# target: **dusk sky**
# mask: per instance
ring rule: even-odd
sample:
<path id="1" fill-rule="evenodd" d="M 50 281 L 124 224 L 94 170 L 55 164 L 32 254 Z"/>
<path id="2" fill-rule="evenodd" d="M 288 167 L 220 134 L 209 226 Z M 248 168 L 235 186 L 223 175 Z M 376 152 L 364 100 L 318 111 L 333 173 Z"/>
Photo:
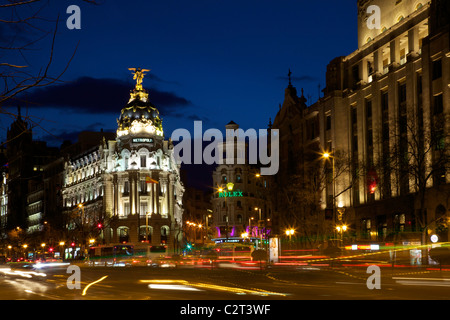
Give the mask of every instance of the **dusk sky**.
<path id="1" fill-rule="evenodd" d="M 51 74 L 56 76 L 64 69 L 78 44 L 78 50 L 59 83 L 29 92 L 19 100 L 11 102 L 12 106 L 21 105 L 22 113 L 40 125 L 34 129 L 34 138 L 45 140 L 58 147 L 64 139 L 75 139 L 77 133 L 84 130 L 96 130 L 115 131 L 120 111 L 127 102 L 135 83 L 128 68 L 135 67 L 150 69 L 142 84 L 149 92 L 149 97 L 158 108 L 163 119 L 163 126 L 167 139 L 176 128 L 193 130 L 193 120 L 203 120 L 203 130 L 210 128 L 222 129 L 231 119 L 244 128 L 266 128 L 270 118 L 273 120 L 284 97 L 284 91 L 288 83 L 287 71 L 292 70 L 292 82 L 299 92 L 303 87 L 309 105 L 318 100 L 319 86 L 323 89 L 327 64 L 335 57 L 347 55 L 357 49 L 356 0 L 333 1 L 273 0 L 170 0 L 164 1 L 142 0 L 124 1 L 100 0 L 98 5 L 91 5 L 80 0 L 50 1 L 50 5 L 39 13 L 48 19 L 55 19 L 59 14 L 59 22 Z M 46 65 L 49 57 L 51 34 L 35 46 L 36 50 L 25 51 L 26 63 L 20 55 L 10 59 L 16 63 L 30 65 L 29 69 L 36 70 Z M 74 4 L 81 8 L 81 30 L 70 30 L 66 27 L 67 7 Z M 0 123 L 3 140 L 11 120 L 9 116 L 1 116 Z M 4 27 L 0 31 L 1 44 L 8 42 L 13 31 Z M 51 21 L 41 22 L 50 31 L 54 25 Z M 32 37 L 33 33 L 19 34 L 24 37 Z"/>

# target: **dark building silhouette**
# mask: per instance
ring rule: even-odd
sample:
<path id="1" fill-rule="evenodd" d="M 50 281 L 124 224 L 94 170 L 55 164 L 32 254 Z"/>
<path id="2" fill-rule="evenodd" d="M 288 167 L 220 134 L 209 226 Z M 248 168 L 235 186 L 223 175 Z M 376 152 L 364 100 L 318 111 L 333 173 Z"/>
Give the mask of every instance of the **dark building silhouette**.
<path id="1" fill-rule="evenodd" d="M 28 221 L 27 206 L 27 197 L 29 190 L 29 185 L 36 185 L 37 181 L 42 181 L 44 166 L 54 159 L 58 154 L 58 148 L 52 148 L 47 146 L 46 142 L 40 141 L 33 141 L 32 136 L 32 129 L 29 123 L 21 116 L 20 108 L 19 106 L 17 117 L 7 132 L 7 140 L 6 157 L 8 161 L 8 209 L 6 225 L 6 230 L 11 230 L 18 227 L 23 230 L 27 230 L 29 225 Z M 35 181 L 35 183 L 30 183 L 30 181 Z"/>

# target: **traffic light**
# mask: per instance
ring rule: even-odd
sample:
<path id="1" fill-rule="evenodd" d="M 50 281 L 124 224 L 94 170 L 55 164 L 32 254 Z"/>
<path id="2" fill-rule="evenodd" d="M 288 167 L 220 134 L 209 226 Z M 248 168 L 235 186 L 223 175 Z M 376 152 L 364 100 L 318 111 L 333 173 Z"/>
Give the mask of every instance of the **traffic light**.
<path id="1" fill-rule="evenodd" d="M 96 226 L 98 230 L 102 230 L 104 226 L 102 222 L 103 221 L 98 221 L 96 224 Z"/>

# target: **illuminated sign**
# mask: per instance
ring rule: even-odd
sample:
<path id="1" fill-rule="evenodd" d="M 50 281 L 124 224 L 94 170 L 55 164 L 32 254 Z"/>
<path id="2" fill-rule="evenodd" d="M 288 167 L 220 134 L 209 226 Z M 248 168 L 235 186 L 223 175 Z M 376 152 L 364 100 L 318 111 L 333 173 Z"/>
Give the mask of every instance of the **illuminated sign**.
<path id="1" fill-rule="evenodd" d="M 132 142 L 135 143 L 152 143 L 153 141 L 153 139 L 151 138 L 133 138 Z"/>
<path id="2" fill-rule="evenodd" d="M 243 191 L 238 190 L 238 191 L 223 192 L 219 192 L 219 198 L 234 197 L 243 197 Z"/>
<path id="3" fill-rule="evenodd" d="M 276 263 L 279 262 L 279 238 L 275 237 L 271 237 L 273 238 L 269 238 L 269 258 L 272 263 Z"/>

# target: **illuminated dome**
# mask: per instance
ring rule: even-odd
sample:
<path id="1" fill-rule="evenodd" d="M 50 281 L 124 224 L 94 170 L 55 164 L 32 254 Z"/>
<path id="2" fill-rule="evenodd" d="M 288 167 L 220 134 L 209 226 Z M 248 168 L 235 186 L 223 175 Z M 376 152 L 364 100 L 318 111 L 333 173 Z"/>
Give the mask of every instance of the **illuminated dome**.
<path id="1" fill-rule="evenodd" d="M 118 123 L 117 136 L 122 136 L 135 133 L 144 133 L 155 134 L 161 136 L 163 135 L 162 122 L 159 115 L 159 112 L 155 106 L 149 101 L 147 91 L 141 86 L 144 70 L 138 69 L 131 69 L 135 71 L 135 79 L 138 79 L 136 86 L 130 94 L 130 99 L 128 103 L 121 111 L 120 117 L 117 121 Z"/>

